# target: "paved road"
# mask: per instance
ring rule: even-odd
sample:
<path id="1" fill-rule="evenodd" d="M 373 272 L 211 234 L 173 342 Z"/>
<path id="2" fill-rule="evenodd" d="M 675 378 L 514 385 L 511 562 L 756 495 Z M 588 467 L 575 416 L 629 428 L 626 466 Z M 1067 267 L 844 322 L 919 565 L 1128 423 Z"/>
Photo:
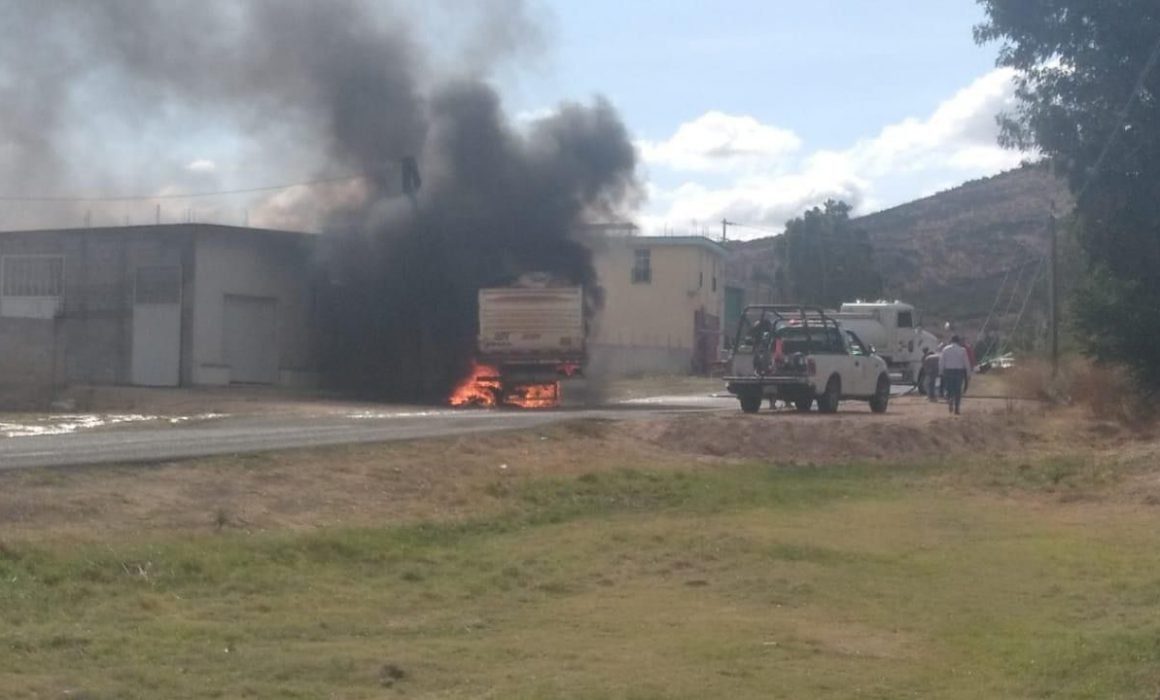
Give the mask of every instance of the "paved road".
<path id="1" fill-rule="evenodd" d="M 435 437 L 535 427 L 568 419 L 589 418 L 627 419 L 652 416 L 672 411 L 736 409 L 736 400 L 701 396 L 655 397 L 594 409 L 534 411 L 506 410 L 401 409 L 361 410 L 323 415 L 237 416 L 177 426 L 122 427 L 75 432 L 71 434 L 0 438 L 0 469 L 73 466 L 97 464 L 143 462 L 282 449 Z"/>

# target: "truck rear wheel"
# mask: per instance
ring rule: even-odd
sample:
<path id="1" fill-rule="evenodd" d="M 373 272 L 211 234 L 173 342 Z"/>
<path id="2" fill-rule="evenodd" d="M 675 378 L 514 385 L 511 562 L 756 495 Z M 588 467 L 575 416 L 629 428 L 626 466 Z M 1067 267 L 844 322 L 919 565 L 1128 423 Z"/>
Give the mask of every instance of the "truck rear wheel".
<path id="1" fill-rule="evenodd" d="M 762 395 L 758 392 L 748 392 L 739 395 L 740 405 L 743 412 L 748 413 L 757 413 L 760 409 L 762 401 Z"/>
<path id="2" fill-rule="evenodd" d="M 828 381 L 824 393 L 817 400 L 819 412 L 826 413 L 835 413 L 837 412 L 841 394 L 841 382 L 840 378 L 836 376 L 832 376 Z"/>
<path id="3" fill-rule="evenodd" d="M 798 412 L 809 412 L 813 403 L 813 398 L 808 396 L 804 397 L 800 397 L 794 400 L 794 406 Z"/>
<path id="4" fill-rule="evenodd" d="M 873 413 L 886 413 L 890 397 L 890 383 L 888 377 L 884 375 L 879 377 L 875 393 L 868 403 Z"/>

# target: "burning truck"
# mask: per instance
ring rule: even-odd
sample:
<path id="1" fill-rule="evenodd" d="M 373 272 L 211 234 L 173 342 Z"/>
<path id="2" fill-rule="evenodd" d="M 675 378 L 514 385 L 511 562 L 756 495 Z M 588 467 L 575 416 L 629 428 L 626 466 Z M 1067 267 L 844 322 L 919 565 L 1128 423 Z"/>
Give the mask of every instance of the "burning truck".
<path id="1" fill-rule="evenodd" d="M 560 404 L 560 379 L 580 375 L 585 361 L 585 320 L 583 287 L 557 284 L 549 275 L 537 273 L 522 276 L 513 286 L 479 289 L 477 351 L 469 376 L 451 393 L 450 404 L 457 406 L 515 406 L 527 408 L 549 408 Z"/>

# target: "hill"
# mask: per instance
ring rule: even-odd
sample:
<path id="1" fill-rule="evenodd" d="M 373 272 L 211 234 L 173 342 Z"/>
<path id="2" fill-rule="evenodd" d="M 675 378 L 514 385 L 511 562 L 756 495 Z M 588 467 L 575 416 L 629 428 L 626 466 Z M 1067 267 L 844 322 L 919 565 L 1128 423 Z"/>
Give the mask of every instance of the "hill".
<path id="1" fill-rule="evenodd" d="M 855 219 L 854 224 L 867 230 L 877 266 L 884 279 L 886 296 L 914 303 L 925 317 L 928 325 L 948 319 L 967 327 L 980 325 L 998 299 L 999 312 L 1017 311 L 1029 287 L 1039 278 L 1039 261 L 1048 253 L 1048 215 L 1053 201 L 1057 212 L 1066 212 L 1072 204 L 1066 185 L 1042 167 L 1031 165 L 967 183 L 943 192 Z M 772 237 L 731 244 L 726 276 L 731 285 L 746 289 L 748 302 L 792 301 L 777 299 L 769 273 L 775 263 Z"/>

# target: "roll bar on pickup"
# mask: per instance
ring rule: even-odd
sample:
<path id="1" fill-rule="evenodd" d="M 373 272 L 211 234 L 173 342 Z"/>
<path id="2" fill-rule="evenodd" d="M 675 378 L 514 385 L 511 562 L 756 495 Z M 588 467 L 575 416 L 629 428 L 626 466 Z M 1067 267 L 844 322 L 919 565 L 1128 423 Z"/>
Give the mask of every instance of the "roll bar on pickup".
<path id="1" fill-rule="evenodd" d="M 829 316 L 821 307 L 789 304 L 760 304 L 745 306 L 739 318 L 733 345 L 734 349 L 740 346 L 743 333 L 767 320 L 774 328 L 780 323 L 787 325 L 799 324 L 805 331 L 808 344 L 813 342 L 811 328 L 821 330 L 824 335 L 826 329 L 832 328 L 840 332 L 841 328 L 836 320 Z M 749 322 L 751 312 L 761 312 L 756 321 Z"/>

